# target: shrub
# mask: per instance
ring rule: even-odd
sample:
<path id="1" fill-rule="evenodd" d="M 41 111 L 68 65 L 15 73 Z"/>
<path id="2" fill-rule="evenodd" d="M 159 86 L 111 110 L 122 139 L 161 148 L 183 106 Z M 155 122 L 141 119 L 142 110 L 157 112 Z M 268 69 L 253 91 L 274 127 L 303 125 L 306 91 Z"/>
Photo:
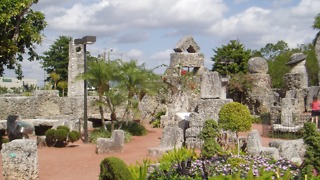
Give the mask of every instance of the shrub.
<path id="1" fill-rule="evenodd" d="M 219 137 L 218 125 L 216 121 L 212 119 L 210 119 L 205 122 L 204 126 L 199 135 L 199 138 L 203 140 L 204 142 L 204 143 L 201 148 L 201 154 L 204 158 L 208 158 L 213 156 L 218 153 L 222 153 L 223 151 L 222 147 L 218 144 L 217 139 L 218 135 Z"/>
<path id="2" fill-rule="evenodd" d="M 68 134 L 68 141 L 73 143 L 74 142 L 80 139 L 80 133 L 77 131 L 74 130 L 72 131 Z"/>
<path id="3" fill-rule="evenodd" d="M 131 121 L 127 122 L 117 122 L 115 125 L 115 129 L 121 129 L 130 133 L 131 135 L 136 136 L 142 136 L 147 134 L 147 132 L 146 128 L 142 125 L 138 123 Z M 109 127 L 112 125 L 108 124 L 107 127 L 108 129 L 112 129 Z"/>
<path id="4" fill-rule="evenodd" d="M 46 142 L 48 146 L 62 147 L 66 145 L 70 142 L 72 142 L 72 143 L 80 139 L 81 137 L 81 133 L 75 130 L 69 132 L 69 128 L 66 126 L 58 126 L 57 129 L 48 129 L 45 133 L 46 138 Z"/>
<path id="5" fill-rule="evenodd" d="M 90 133 L 89 138 L 89 142 L 94 143 L 96 143 L 98 138 L 109 138 L 111 137 L 111 133 L 108 131 L 107 131 L 103 128 L 97 128 L 99 129 L 95 129 Z"/>
<path id="6" fill-rule="evenodd" d="M 54 136 L 57 142 L 64 142 L 66 141 L 68 136 L 68 132 L 66 130 L 62 129 L 58 129 L 54 132 Z"/>
<path id="7" fill-rule="evenodd" d="M 105 158 L 100 164 L 100 173 L 99 180 L 130 180 L 134 178 L 126 165 L 121 159 L 114 157 L 107 157 L 109 158 Z"/>
<path id="8" fill-rule="evenodd" d="M 302 165 L 302 174 L 307 176 L 312 177 L 313 172 L 314 168 L 317 172 L 320 172 L 320 160 L 319 162 L 320 157 L 320 153 L 319 149 L 320 145 L 320 134 L 317 130 L 315 123 L 314 123 L 309 122 L 304 124 L 303 131 L 303 138 L 304 142 L 306 145 L 306 151 L 304 157 L 304 161 Z"/>
<path id="9" fill-rule="evenodd" d="M 244 105 L 237 102 L 232 102 L 224 105 L 219 112 L 219 127 L 225 130 L 230 130 L 237 133 L 238 132 L 250 130 L 252 122 L 252 117 L 248 108 Z"/>
<path id="10" fill-rule="evenodd" d="M 62 129 L 68 132 L 70 132 L 70 131 L 69 127 L 64 125 L 61 125 L 56 128 L 58 131 L 58 129 Z"/>

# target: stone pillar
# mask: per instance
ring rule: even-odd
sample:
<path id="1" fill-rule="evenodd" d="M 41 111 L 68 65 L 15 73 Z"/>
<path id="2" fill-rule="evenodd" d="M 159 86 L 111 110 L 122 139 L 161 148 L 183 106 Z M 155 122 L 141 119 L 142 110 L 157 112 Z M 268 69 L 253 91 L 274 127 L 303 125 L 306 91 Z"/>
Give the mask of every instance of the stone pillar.
<path id="1" fill-rule="evenodd" d="M 84 56 L 83 45 L 75 45 L 72 39 L 69 44 L 69 56 L 68 75 L 68 97 L 75 97 L 84 96 L 84 85 L 83 80 L 76 80 L 76 76 L 84 71 Z M 79 52 L 77 52 L 77 49 L 79 49 Z"/>
<path id="2" fill-rule="evenodd" d="M 221 92 L 221 90 L 226 90 L 222 88 L 220 77 L 218 72 L 214 71 L 215 72 L 212 72 L 207 71 L 203 73 L 201 77 L 201 86 L 200 91 L 201 99 L 221 99 L 221 94 L 226 94 L 226 92 Z"/>
<path id="3" fill-rule="evenodd" d="M 3 177 L 7 180 L 39 180 L 38 164 L 38 160 L 37 147 L 36 140 L 24 139 L 18 139 L 2 145 L 1 155 L 2 159 Z"/>

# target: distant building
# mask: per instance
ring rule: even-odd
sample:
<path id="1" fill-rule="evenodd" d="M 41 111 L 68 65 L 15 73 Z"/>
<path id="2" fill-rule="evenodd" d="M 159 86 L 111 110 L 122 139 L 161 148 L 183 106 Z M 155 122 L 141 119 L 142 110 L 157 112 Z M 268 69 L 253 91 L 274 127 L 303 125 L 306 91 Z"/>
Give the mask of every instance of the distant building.
<path id="1" fill-rule="evenodd" d="M 0 77 L 0 87 L 6 87 L 10 89 L 11 88 L 21 88 L 19 87 L 23 88 L 25 86 L 29 86 L 33 85 L 33 86 L 37 87 L 37 80 L 35 79 L 31 79 L 23 78 L 22 80 L 18 80 L 17 78 L 4 77 Z"/>

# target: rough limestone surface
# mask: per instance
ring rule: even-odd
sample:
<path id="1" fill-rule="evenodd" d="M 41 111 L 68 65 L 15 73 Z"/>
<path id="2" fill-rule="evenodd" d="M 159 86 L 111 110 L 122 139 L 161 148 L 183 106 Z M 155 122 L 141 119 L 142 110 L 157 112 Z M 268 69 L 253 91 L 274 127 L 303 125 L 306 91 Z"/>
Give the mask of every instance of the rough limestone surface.
<path id="1" fill-rule="evenodd" d="M 250 58 L 248 62 L 248 69 L 250 73 L 257 73 L 266 74 L 268 71 L 268 66 L 267 62 L 264 58 L 260 57 L 252 57 L 254 58 Z"/>
<path id="2" fill-rule="evenodd" d="M 124 131 L 122 130 L 114 130 L 112 134 L 111 138 L 99 138 L 97 139 L 96 152 L 98 154 L 108 153 L 117 152 L 122 152 L 124 147 Z"/>
<path id="3" fill-rule="evenodd" d="M 180 41 L 179 40 L 175 48 L 174 49 L 175 52 L 186 52 L 186 51 L 190 53 L 194 53 L 200 51 L 200 48 L 194 40 L 192 36 L 190 35 L 186 35 L 188 36 L 184 36 Z"/>
<path id="4" fill-rule="evenodd" d="M 36 140 L 24 139 L 18 139 L 2 145 L 1 155 L 2 159 L 2 165 L 3 171 L 2 171 L 4 179 L 9 180 L 35 180 L 39 179 L 38 162 L 37 145 Z"/>
<path id="5" fill-rule="evenodd" d="M 158 156 L 163 154 L 164 153 L 174 149 L 175 148 L 181 148 L 184 141 L 184 139 L 183 130 L 177 126 L 166 126 L 163 130 L 162 134 L 161 141 L 160 145 L 158 147 L 150 148 L 148 150 L 150 156 Z"/>
<path id="6" fill-rule="evenodd" d="M 219 73 L 215 71 L 214 72 L 208 71 L 201 75 L 202 82 L 201 80 L 201 82 L 200 95 L 202 99 L 217 99 L 221 98 L 221 94 L 226 94 L 226 92 L 221 92 L 222 86 L 222 84 L 220 78 Z"/>
<path id="7" fill-rule="evenodd" d="M 34 96 L 5 97 L 0 97 L 0 120 L 6 119 L 8 115 L 22 115 L 24 119 L 39 119 L 42 117 L 58 117 L 66 116 L 83 117 L 83 97 L 58 97 L 55 91 L 51 91 L 37 92 Z M 98 114 L 98 108 L 91 103 L 97 98 L 93 96 L 88 96 L 88 117 L 92 114 Z"/>
<path id="8" fill-rule="evenodd" d="M 282 157 L 297 163 L 300 164 L 303 162 L 304 157 L 306 149 L 306 145 L 304 143 L 303 139 L 298 139 L 296 140 L 274 140 L 269 143 L 270 148 L 271 147 L 274 147 L 278 149 L 281 157 Z"/>
<path id="9" fill-rule="evenodd" d="M 296 73 L 288 73 L 284 75 L 284 81 L 287 89 L 289 90 L 298 89 L 302 89 L 307 88 L 308 84 L 307 77 L 306 79 L 306 74 Z"/>
<path id="10" fill-rule="evenodd" d="M 170 56 L 171 58 L 170 63 L 170 67 L 186 66 L 187 67 L 199 67 L 203 66 L 204 62 L 204 55 L 200 53 L 191 53 L 193 54 L 187 53 L 171 53 Z"/>
<path id="11" fill-rule="evenodd" d="M 218 121 L 219 117 L 218 118 L 218 114 L 222 106 L 228 103 L 233 102 L 233 100 L 231 99 L 202 99 L 198 101 L 198 112 L 201 116 L 202 120 L 214 119 L 214 120 Z"/>
<path id="12" fill-rule="evenodd" d="M 277 148 L 273 147 L 263 147 L 262 144 L 260 135 L 258 131 L 256 130 L 252 130 L 249 134 L 247 138 L 247 150 L 248 154 L 253 156 L 264 155 L 270 156 L 277 160 L 280 158 L 279 151 Z"/>
<path id="13" fill-rule="evenodd" d="M 81 80 L 76 80 L 76 76 L 84 71 L 84 56 L 83 45 L 75 45 L 73 40 L 71 40 L 69 44 L 69 54 L 68 73 L 68 97 L 72 97 L 83 96 L 84 94 L 84 82 Z M 80 47 L 81 50 L 78 52 L 76 50 L 77 47 Z"/>
<path id="14" fill-rule="evenodd" d="M 294 89 L 300 89 L 307 88 L 308 86 L 308 76 L 305 64 L 306 62 L 306 55 L 305 55 L 301 53 L 296 53 L 291 56 L 290 61 L 285 65 L 289 65 L 293 67 L 292 68 L 290 72 L 285 75 L 284 79 L 289 90 Z"/>

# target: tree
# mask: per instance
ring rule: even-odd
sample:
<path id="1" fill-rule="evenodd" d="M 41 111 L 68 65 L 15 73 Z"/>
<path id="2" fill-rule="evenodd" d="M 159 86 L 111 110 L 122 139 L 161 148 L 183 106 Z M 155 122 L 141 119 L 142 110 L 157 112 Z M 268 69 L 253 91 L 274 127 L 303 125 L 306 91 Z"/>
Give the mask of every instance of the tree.
<path id="1" fill-rule="evenodd" d="M 55 91 L 57 86 L 59 79 L 60 81 L 60 75 L 54 72 L 53 72 L 49 74 L 50 77 L 54 84 L 53 83 L 54 87 L 54 89 Z"/>
<path id="2" fill-rule="evenodd" d="M 23 77 L 20 63 L 23 59 L 23 55 L 28 52 L 28 61 L 38 60 L 39 58 L 38 54 L 35 51 L 35 44 L 41 44 L 43 36 L 41 33 L 47 25 L 44 14 L 38 11 L 35 11 L 31 9 L 32 4 L 37 4 L 38 0 L 2 0 L 0 4 L 0 30 L 1 34 L 0 39 L 0 76 L 2 76 L 4 71 L 5 66 L 10 69 L 14 69 L 19 79 Z"/>
<path id="3" fill-rule="evenodd" d="M 307 55 L 306 66 L 307 71 L 308 75 L 309 85 L 312 86 L 318 86 L 319 82 L 318 75 L 319 70 L 318 63 L 316 56 L 315 47 L 312 43 L 308 43 L 310 44 L 304 46 L 303 49 L 303 53 Z"/>
<path id="4" fill-rule="evenodd" d="M 315 29 L 316 29 L 320 30 L 320 13 L 318 13 L 314 20 L 314 23 L 312 27 Z"/>
<path id="5" fill-rule="evenodd" d="M 235 74 L 241 72 L 247 72 L 247 65 L 248 61 L 251 56 L 251 50 L 245 50 L 245 49 L 244 45 L 240 43 L 236 40 L 231 40 L 228 45 L 224 45 L 220 48 L 214 49 L 213 50 L 216 54 L 211 58 L 214 62 L 212 70 L 218 72 L 223 75 Z"/>
<path id="6" fill-rule="evenodd" d="M 66 81 L 59 81 L 57 85 L 61 90 L 62 88 L 62 96 L 63 98 L 65 94 L 65 90 L 68 86 L 68 82 Z"/>
<path id="7" fill-rule="evenodd" d="M 119 88 L 124 88 L 127 92 L 127 99 L 128 101 L 125 113 L 126 118 L 128 118 L 129 113 L 129 109 L 133 109 L 133 102 L 136 101 L 141 101 L 146 94 L 152 95 L 157 92 L 161 87 L 160 77 L 154 73 L 150 70 L 146 69 L 142 63 L 142 65 L 138 65 L 136 60 L 132 60 L 128 62 L 121 62 L 120 66 L 119 83 Z"/>
<path id="8" fill-rule="evenodd" d="M 239 74 L 232 74 L 227 87 L 228 89 L 228 96 L 233 98 L 232 99 L 235 101 L 242 103 L 245 101 L 246 97 L 248 97 L 248 93 L 251 89 L 253 85 L 252 83 L 253 81 L 252 77 L 247 73 L 248 74 L 241 73 L 237 73 Z"/>
<path id="9" fill-rule="evenodd" d="M 114 79 L 114 73 L 117 72 L 117 65 L 114 61 L 106 62 L 102 59 L 98 59 L 95 61 L 90 61 L 88 62 L 88 66 L 86 74 L 82 74 L 81 73 L 80 78 L 87 80 L 89 84 L 95 88 L 97 92 L 98 96 L 98 101 L 95 103 L 99 106 L 99 110 L 101 118 L 102 124 L 104 124 L 104 111 L 103 109 L 104 103 L 103 99 L 104 93 L 109 91 L 110 87 L 110 81 Z"/>
<path id="10" fill-rule="evenodd" d="M 67 81 L 68 79 L 68 73 L 69 53 L 69 43 L 71 39 L 71 37 L 64 36 L 60 36 L 50 47 L 50 50 L 43 53 L 45 55 L 42 57 L 43 61 L 43 66 L 48 74 L 54 72 L 60 75 L 62 81 Z"/>
<path id="11" fill-rule="evenodd" d="M 287 43 L 281 40 L 275 44 L 269 43 L 264 47 L 260 49 L 261 55 L 261 56 L 267 60 L 273 60 L 273 58 L 287 51 L 289 51 L 289 48 Z"/>
<path id="12" fill-rule="evenodd" d="M 226 104 L 222 106 L 220 111 L 219 112 L 219 127 L 225 130 L 229 130 L 236 133 L 245 131 L 250 130 L 252 122 L 252 117 L 248 108 L 244 105 L 240 103 L 236 102 L 232 102 Z"/>

